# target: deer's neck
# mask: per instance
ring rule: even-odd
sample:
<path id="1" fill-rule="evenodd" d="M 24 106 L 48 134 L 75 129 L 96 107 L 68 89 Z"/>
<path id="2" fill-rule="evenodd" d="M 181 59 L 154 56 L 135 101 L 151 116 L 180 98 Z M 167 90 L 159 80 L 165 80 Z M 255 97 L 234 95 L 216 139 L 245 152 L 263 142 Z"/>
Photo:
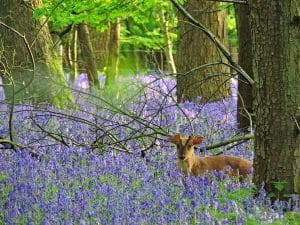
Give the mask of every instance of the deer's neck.
<path id="1" fill-rule="evenodd" d="M 189 158 L 184 160 L 178 159 L 178 164 L 179 170 L 185 173 L 186 174 L 191 173 L 192 170 L 195 165 L 200 159 L 199 157 L 194 154 L 191 154 Z"/>

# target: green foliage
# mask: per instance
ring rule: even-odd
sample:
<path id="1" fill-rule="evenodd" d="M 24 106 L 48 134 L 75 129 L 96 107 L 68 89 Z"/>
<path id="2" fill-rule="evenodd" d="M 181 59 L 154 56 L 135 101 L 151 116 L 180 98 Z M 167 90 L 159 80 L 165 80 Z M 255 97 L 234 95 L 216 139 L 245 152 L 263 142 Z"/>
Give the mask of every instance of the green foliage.
<path id="1" fill-rule="evenodd" d="M 0 193 L 0 204 L 4 206 L 6 201 L 9 199 L 10 186 L 4 186 L 6 187 L 2 188 L 2 193 Z M 8 178 L 8 175 L 1 173 L 0 174 L 0 183 L 4 181 Z M 0 212 L 0 224 L 0 225 L 4 224 L 1 221 L 3 221 L 3 218 L 5 214 L 4 212 Z"/>
<path id="2" fill-rule="evenodd" d="M 58 192 L 59 190 L 58 186 L 57 186 L 53 184 L 54 185 L 51 185 L 47 186 L 47 187 L 46 191 L 45 196 L 48 201 L 52 201 L 56 199 L 57 197 Z"/>
<path id="3" fill-rule="evenodd" d="M 276 182 L 274 183 L 274 187 L 278 192 L 282 192 L 283 191 L 285 187 L 285 183 L 281 181 Z"/>
<path id="4" fill-rule="evenodd" d="M 176 16 L 171 5 L 169 1 L 156 0 L 151 4 L 147 5 L 145 8 L 141 9 L 140 13 L 137 13 L 130 17 L 126 19 L 124 29 L 123 27 L 121 35 L 122 37 L 122 49 L 129 49 L 133 45 L 135 49 L 162 50 L 166 45 L 164 35 L 161 29 L 162 25 L 160 16 L 161 10 L 169 22 L 169 29 L 170 35 L 175 42 L 177 36 L 176 29 L 174 29 L 176 25 Z"/>
<path id="5" fill-rule="evenodd" d="M 34 224 L 42 224 L 43 214 L 42 215 L 42 210 L 39 206 L 38 204 L 34 204 L 32 208 L 32 209 L 35 213 L 33 214 L 36 215 L 34 221 L 35 221 Z"/>
<path id="6" fill-rule="evenodd" d="M 246 187 L 241 188 L 240 186 L 239 188 L 239 183 L 238 178 L 232 183 L 227 181 L 228 182 L 220 181 L 219 184 L 220 190 L 218 198 L 220 203 L 225 207 L 226 207 L 226 203 L 229 201 L 233 201 L 236 205 L 237 210 L 243 203 L 244 200 L 252 197 L 253 195 L 253 188 L 251 185 Z M 232 224 L 236 221 L 238 216 L 238 212 L 230 212 L 226 213 L 218 211 L 214 207 L 210 206 L 209 211 L 218 221 L 223 221 L 221 220 L 228 219 Z M 247 223 L 248 225 L 248 220 Z"/>
<path id="7" fill-rule="evenodd" d="M 118 18 L 124 23 L 121 30 L 122 50 L 128 50 L 130 45 L 133 45 L 137 49 L 145 48 L 155 50 L 162 49 L 166 44 L 161 29 L 160 19 L 158 15 L 161 10 L 167 15 L 168 20 L 172 20 L 170 30 L 174 30 L 171 35 L 175 40 L 176 36 L 176 30 L 174 29 L 176 17 L 171 4 L 169 1 L 159 0 L 126 0 L 122 1 L 118 0 L 96 0 L 92 1 L 70 0 L 63 1 L 59 0 L 45 0 L 43 7 L 35 9 L 34 16 L 37 19 L 46 16 L 51 23 L 54 30 L 64 28 L 70 25 L 76 25 L 85 22 L 97 28 L 97 30 L 102 31 L 107 30 L 107 22 L 113 22 Z"/>
<path id="8" fill-rule="evenodd" d="M 233 46 L 237 45 L 237 32 L 236 21 L 236 17 L 235 13 L 234 4 L 232 3 L 226 3 L 228 4 L 224 4 L 220 5 L 219 9 L 222 10 L 227 10 L 228 12 L 228 32 L 229 40 L 230 44 L 235 45 Z"/>
<path id="9" fill-rule="evenodd" d="M 272 192 L 271 191 L 268 195 L 269 198 L 280 198 L 280 196 L 283 192 L 283 191 L 285 188 L 285 182 L 281 181 L 276 181 L 278 182 L 274 182 L 274 188 L 276 191 L 276 193 Z"/>
<path id="10" fill-rule="evenodd" d="M 228 6 L 228 31 L 230 45 L 231 44 L 235 46 L 237 45 L 237 34 L 236 19 L 235 12 L 233 4 L 231 4 L 229 8 Z"/>
<path id="11" fill-rule="evenodd" d="M 287 212 L 285 216 L 285 217 L 288 222 L 288 224 L 293 225 L 299 225 L 300 223 L 300 212 Z"/>
<path id="12" fill-rule="evenodd" d="M 96 0 L 92 1 L 86 0 L 85 1 L 79 0 L 67 0 L 63 1 L 59 0 L 46 0 L 42 2 L 44 3 L 43 7 L 35 9 L 34 14 L 34 18 L 39 18 L 43 16 L 47 17 L 53 24 L 54 29 L 65 27 L 71 24 L 79 24 L 83 22 L 86 22 L 96 27 L 100 30 L 106 27 L 106 23 L 115 21 L 117 18 L 124 19 L 129 17 L 138 18 L 138 15 L 142 15 L 142 13 L 148 10 L 155 4 L 156 0 L 141 1 L 143 0 L 126 0 L 122 1 L 118 0 Z"/>
<path id="13" fill-rule="evenodd" d="M 8 175 L 1 173 L 0 174 L 0 182 L 1 182 L 7 179 L 8 177 Z"/>

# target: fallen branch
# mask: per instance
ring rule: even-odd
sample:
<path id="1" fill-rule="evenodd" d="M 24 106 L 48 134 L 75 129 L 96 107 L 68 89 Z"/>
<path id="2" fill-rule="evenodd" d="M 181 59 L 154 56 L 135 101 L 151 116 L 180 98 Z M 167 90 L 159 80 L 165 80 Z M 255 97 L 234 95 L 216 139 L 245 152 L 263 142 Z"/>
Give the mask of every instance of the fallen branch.
<path id="1" fill-rule="evenodd" d="M 23 149 L 27 148 L 19 144 L 8 139 L 6 139 L 0 136 L 0 144 L 4 147 L 0 147 L 0 149 L 13 149 L 15 152 L 17 148 L 22 149 Z M 40 156 L 33 150 L 28 149 L 29 152 L 32 157 L 37 158 Z M 2 144 L 7 144 L 10 146 L 4 145 Z"/>

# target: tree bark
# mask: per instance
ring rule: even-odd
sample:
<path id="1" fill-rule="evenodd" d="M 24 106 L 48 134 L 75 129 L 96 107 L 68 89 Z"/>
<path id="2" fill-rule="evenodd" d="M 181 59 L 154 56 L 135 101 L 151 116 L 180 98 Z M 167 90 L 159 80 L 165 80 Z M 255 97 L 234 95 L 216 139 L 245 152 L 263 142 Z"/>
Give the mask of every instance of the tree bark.
<path id="1" fill-rule="evenodd" d="M 252 66 L 252 44 L 251 35 L 249 35 L 250 31 L 250 12 L 249 5 L 245 4 L 235 4 L 236 13 L 236 17 L 238 34 L 238 41 L 239 45 L 238 52 L 238 62 L 240 66 L 244 69 L 251 78 L 253 78 Z M 245 131 L 252 125 L 253 105 L 253 101 L 252 86 L 248 83 L 246 79 L 239 75 L 238 80 L 238 114 L 237 113 L 238 127 L 239 129 Z"/>
<path id="2" fill-rule="evenodd" d="M 299 77 L 300 71 L 300 41 L 300 37 L 299 20 L 294 20 L 299 16 L 300 4 L 298 0 L 275 1 L 271 0 L 250 0 L 249 2 L 251 15 L 250 19 L 251 25 L 251 33 L 253 42 L 253 62 L 254 68 L 253 73 L 255 81 L 254 93 L 255 97 L 254 105 L 256 122 L 255 135 L 254 178 L 254 182 L 258 188 L 264 182 L 267 192 L 279 193 L 274 185 L 277 181 L 283 183 L 285 188 L 281 194 L 288 193 L 300 193 L 300 134 L 298 126 L 296 122 L 300 112 L 300 81 Z"/>
<path id="3" fill-rule="evenodd" d="M 108 51 L 109 51 L 107 67 L 106 76 L 106 80 L 105 85 L 108 85 L 112 83 L 115 79 L 118 73 L 119 56 L 120 44 L 120 22 L 118 18 L 117 21 L 111 24 L 110 29 L 110 38 L 108 46 Z"/>
<path id="4" fill-rule="evenodd" d="M 80 45 L 81 54 L 84 65 L 88 78 L 90 86 L 90 87 L 94 87 L 98 88 L 100 87 L 100 83 L 98 77 L 97 71 L 97 67 L 95 61 L 94 53 L 91 41 L 87 24 L 83 23 L 82 23 L 77 26 L 78 34 L 78 38 Z"/>
<path id="5" fill-rule="evenodd" d="M 1 68 L 4 85 L 6 100 L 10 101 L 14 95 L 15 102 L 31 101 L 36 104 L 46 102 L 54 104 L 58 107 L 63 107 L 73 102 L 73 98 L 70 90 L 66 88 L 67 84 L 62 70 L 62 66 L 58 58 L 53 49 L 53 44 L 47 24 L 42 20 L 37 21 L 33 19 L 33 9 L 41 5 L 41 1 L 37 0 L 33 0 L 25 2 L 21 0 L 14 0 L 8 1 L 4 0 L 0 0 L 0 5 L 1 21 L 24 36 L 28 43 L 28 47 L 24 42 L 24 39 L 10 29 L 0 25 L 0 37 L 3 52 L 0 61 L 4 63 Z M 13 79 L 15 86 L 13 89 L 9 75 Z M 34 58 L 35 66 L 35 71 L 33 69 L 32 57 Z M 30 48 L 32 55 L 28 52 Z"/>
<path id="6" fill-rule="evenodd" d="M 222 56 L 212 41 L 200 29 L 193 26 L 187 21 L 183 15 L 179 14 L 178 19 L 179 41 L 176 60 L 177 64 L 177 72 L 179 73 L 177 76 L 177 96 L 179 101 L 186 100 L 193 100 L 202 95 L 202 101 L 206 102 L 219 100 L 228 96 L 230 92 L 229 88 L 230 84 L 229 68 L 219 65 L 210 66 L 182 75 L 183 73 L 187 73 L 193 69 L 205 64 L 210 64 L 222 61 L 223 62 L 227 62 L 224 56 Z M 227 27 L 227 11 L 225 10 L 219 11 L 219 7 L 222 3 L 209 2 L 205 1 L 190 0 L 185 2 L 184 7 L 195 19 L 199 21 L 212 31 L 223 43 L 228 46 Z"/>
<path id="7" fill-rule="evenodd" d="M 96 65 L 99 71 L 100 71 L 104 72 L 107 66 L 108 54 L 108 46 L 110 38 L 110 23 L 108 23 L 108 26 L 106 30 L 102 31 L 97 31 L 96 28 L 92 27 L 89 27 L 90 34 L 92 46 L 94 51 Z"/>

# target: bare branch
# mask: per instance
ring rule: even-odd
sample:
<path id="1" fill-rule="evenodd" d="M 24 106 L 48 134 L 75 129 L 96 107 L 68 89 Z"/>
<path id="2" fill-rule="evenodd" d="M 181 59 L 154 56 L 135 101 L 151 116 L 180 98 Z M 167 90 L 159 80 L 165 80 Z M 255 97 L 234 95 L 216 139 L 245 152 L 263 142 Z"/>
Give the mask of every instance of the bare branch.
<path id="1" fill-rule="evenodd" d="M 209 146 L 206 147 L 206 150 L 209 150 L 224 146 L 225 146 L 232 143 L 239 142 L 239 141 L 253 139 L 254 137 L 254 135 L 253 134 L 249 134 L 247 135 L 235 137 L 229 140 L 227 140 L 223 142 L 217 143 L 213 145 Z"/>

